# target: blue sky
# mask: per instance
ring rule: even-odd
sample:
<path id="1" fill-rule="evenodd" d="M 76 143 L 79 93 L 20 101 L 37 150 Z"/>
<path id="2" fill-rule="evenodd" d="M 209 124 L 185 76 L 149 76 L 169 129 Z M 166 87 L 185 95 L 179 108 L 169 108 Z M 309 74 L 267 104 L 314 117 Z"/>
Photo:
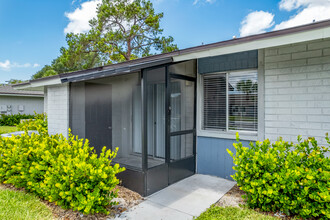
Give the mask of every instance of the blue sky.
<path id="1" fill-rule="evenodd" d="M 212 0 L 152 0 L 157 12 L 164 12 L 162 23 L 164 34 L 173 36 L 180 49 L 198 45 L 230 39 L 234 36 L 240 37 L 294 26 L 330 18 L 330 0 Z M 88 30 L 87 20 L 95 14 L 95 7 L 100 0 L 9 0 L 0 0 L 0 84 L 13 78 L 27 80 L 46 64 L 50 64 L 52 60 L 58 56 L 60 47 L 66 46 L 65 32 L 83 32 Z"/>

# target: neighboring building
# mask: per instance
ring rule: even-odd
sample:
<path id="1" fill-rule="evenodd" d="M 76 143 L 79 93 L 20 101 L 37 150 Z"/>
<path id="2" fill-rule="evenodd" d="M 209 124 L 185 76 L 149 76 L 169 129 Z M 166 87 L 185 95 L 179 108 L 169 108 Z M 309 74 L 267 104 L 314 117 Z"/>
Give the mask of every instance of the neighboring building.
<path id="1" fill-rule="evenodd" d="M 0 86 L 0 114 L 7 114 L 5 115 L 14 114 L 34 114 L 34 112 L 41 113 L 45 112 L 44 111 L 44 95 L 43 91 L 31 91 L 19 90 L 13 89 L 11 85 L 2 85 L 4 86 Z"/>
<path id="2" fill-rule="evenodd" d="M 102 146 L 119 147 L 118 155 L 115 161 L 128 169 L 119 175 L 124 185 L 144 195 L 149 195 L 177 181 L 195 173 L 208 174 L 231 179 L 233 162 L 226 149 L 234 151 L 235 133 L 239 132 L 243 144 L 247 146 L 250 141 L 269 139 L 275 142 L 280 135 L 287 141 L 296 141 L 297 135 L 316 137 L 320 144 L 327 144 L 324 140 L 325 133 L 330 131 L 330 20 L 292 28 L 190 48 L 170 53 L 152 56 L 112 65 L 35 80 L 15 86 L 20 89 L 45 88 L 46 109 L 50 134 L 62 133 L 66 136 L 69 127 L 80 137 L 88 138 L 98 153 Z"/>

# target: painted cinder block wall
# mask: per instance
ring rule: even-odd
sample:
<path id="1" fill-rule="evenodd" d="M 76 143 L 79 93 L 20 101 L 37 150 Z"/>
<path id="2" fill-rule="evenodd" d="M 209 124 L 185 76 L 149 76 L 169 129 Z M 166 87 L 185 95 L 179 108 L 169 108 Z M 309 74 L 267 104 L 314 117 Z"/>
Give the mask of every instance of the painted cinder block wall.
<path id="1" fill-rule="evenodd" d="M 320 144 L 326 144 L 324 137 L 326 132 L 330 132 L 330 38 L 321 40 L 264 49 L 259 51 L 258 55 L 259 101 L 259 112 L 258 139 L 268 138 L 272 141 L 276 141 L 280 136 L 289 141 L 297 142 L 297 136 L 301 135 L 305 138 L 313 136 L 317 139 Z M 231 137 L 221 138 L 221 135 L 208 134 L 204 131 L 199 133 L 197 140 L 197 173 L 213 175 L 228 179 L 235 172 L 231 168 L 233 165 L 232 160 L 226 151 L 227 148 L 234 152 L 235 150 L 231 145 L 236 141 Z M 244 146 L 248 146 L 250 140 L 242 141 Z M 199 109 L 199 115 L 201 118 L 201 110 Z M 200 102 L 198 106 L 202 106 Z"/>
<path id="2" fill-rule="evenodd" d="M 320 144 L 325 144 L 325 133 L 330 131 L 330 39 L 296 44 L 273 48 L 265 49 L 265 137 L 273 141 L 277 140 L 278 136 L 282 136 L 284 140 L 296 142 L 298 134 L 304 137 L 316 137 Z"/>
<path id="3" fill-rule="evenodd" d="M 47 100 L 46 107 L 47 105 L 48 125 L 49 133 L 50 135 L 57 134 L 62 134 L 66 137 L 68 136 L 69 120 L 69 85 L 67 84 L 60 84 L 62 85 L 52 86 L 48 86 L 47 89 Z"/>

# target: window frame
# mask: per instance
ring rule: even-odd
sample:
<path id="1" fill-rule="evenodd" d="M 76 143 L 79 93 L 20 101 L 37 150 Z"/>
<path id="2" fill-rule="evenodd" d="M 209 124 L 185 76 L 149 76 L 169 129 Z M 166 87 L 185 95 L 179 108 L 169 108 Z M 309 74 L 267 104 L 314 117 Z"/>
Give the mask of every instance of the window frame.
<path id="1" fill-rule="evenodd" d="M 215 72 L 203 74 L 200 75 L 200 82 L 201 88 L 200 92 L 201 96 L 200 101 L 201 106 L 200 119 L 199 133 L 202 133 L 201 137 L 202 136 L 219 136 L 225 138 L 231 138 L 235 137 L 236 133 L 239 132 L 240 134 L 248 137 L 247 139 L 255 140 L 258 135 L 259 129 L 258 122 L 259 124 L 259 116 L 260 112 L 258 110 L 257 119 L 257 131 L 239 130 L 230 130 L 229 127 L 229 90 L 228 92 L 229 84 L 229 77 L 230 73 L 255 73 L 257 76 L 258 87 L 257 96 L 257 109 L 259 109 L 259 89 L 260 85 L 259 74 L 258 69 L 245 69 L 245 70 L 223 71 L 219 72 Z M 204 100 L 205 96 L 204 91 L 204 77 L 215 75 L 219 75 L 217 74 L 225 74 L 226 78 L 226 129 L 224 130 L 220 129 L 204 128 Z"/>

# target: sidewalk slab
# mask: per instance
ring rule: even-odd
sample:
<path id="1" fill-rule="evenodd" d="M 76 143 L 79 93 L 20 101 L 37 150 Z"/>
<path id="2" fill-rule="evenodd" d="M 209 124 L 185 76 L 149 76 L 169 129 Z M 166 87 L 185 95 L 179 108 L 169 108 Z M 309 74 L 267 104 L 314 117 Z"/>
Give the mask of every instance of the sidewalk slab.
<path id="1" fill-rule="evenodd" d="M 194 216 L 198 216 L 213 204 L 215 203 L 236 184 L 235 182 L 221 178 L 206 175 L 196 174 L 176 183 L 146 198 L 146 200 L 124 214 L 116 219 L 137 219 L 170 220 L 174 219 L 179 220 L 184 220 L 193 219 Z"/>

